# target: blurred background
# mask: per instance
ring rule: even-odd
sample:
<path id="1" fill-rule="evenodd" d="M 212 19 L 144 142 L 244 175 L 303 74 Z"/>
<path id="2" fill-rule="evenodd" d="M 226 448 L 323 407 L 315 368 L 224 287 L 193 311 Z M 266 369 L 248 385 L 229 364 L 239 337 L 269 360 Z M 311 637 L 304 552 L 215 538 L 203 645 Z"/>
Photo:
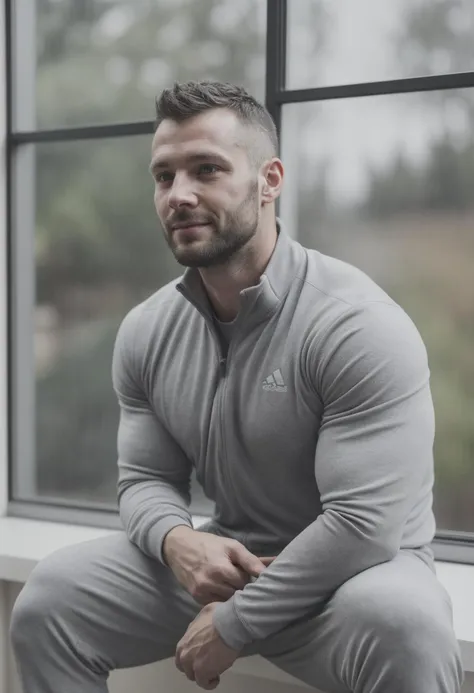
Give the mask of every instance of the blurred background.
<path id="1" fill-rule="evenodd" d="M 437 420 L 435 508 L 439 530 L 474 531 L 474 88 L 434 91 L 287 104 L 282 111 L 282 157 L 287 174 L 280 212 L 290 234 L 306 246 L 351 262 L 373 277 L 414 319 L 428 347 Z M 16 500 L 112 509 L 116 507 L 116 441 L 118 409 L 110 378 L 112 348 L 118 326 L 128 309 L 182 272 L 164 242 L 153 208 L 153 182 L 148 170 L 151 134 L 72 141 L 25 143 L 17 147 L 13 172 L 13 226 L 16 381 L 16 449 L 13 496 Z M 155 95 L 175 80 L 212 78 L 244 84 L 261 101 L 265 94 L 266 4 L 265 0 L 21 0 L 14 32 L 13 130 L 30 131 L 153 120 Z M 357 0 L 292 0 L 288 3 L 287 90 L 460 72 L 474 69 L 474 4 L 469 0 Z M 194 481 L 192 506 L 199 513 L 213 508 Z M 33 330 L 34 348 L 29 352 L 27 330 Z"/>

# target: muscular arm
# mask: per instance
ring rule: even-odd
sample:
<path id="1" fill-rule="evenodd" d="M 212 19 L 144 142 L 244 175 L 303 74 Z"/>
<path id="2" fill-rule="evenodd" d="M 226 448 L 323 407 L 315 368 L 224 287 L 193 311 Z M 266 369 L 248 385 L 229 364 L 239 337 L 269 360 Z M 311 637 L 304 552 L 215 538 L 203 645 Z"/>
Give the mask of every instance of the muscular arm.
<path id="1" fill-rule="evenodd" d="M 120 419 L 118 435 L 118 461 L 119 473 L 118 490 L 120 515 L 129 539 L 146 554 L 163 562 L 162 545 L 166 534 L 174 527 L 180 525 L 192 526 L 192 520 L 189 512 L 191 463 L 154 413 L 144 391 L 141 366 L 134 351 L 134 340 L 137 329 L 138 308 L 133 310 L 125 319 L 119 331 L 115 345 L 112 370 L 114 387 L 120 406 Z"/>
<path id="2" fill-rule="evenodd" d="M 399 551 L 409 516 L 413 525 L 409 532 L 414 544 L 430 541 L 432 534 L 431 493 L 433 477 L 432 447 L 434 432 L 434 419 L 425 348 L 413 324 L 401 309 L 390 304 L 373 303 L 345 311 L 325 337 L 314 336 L 314 347 L 308 365 L 313 376 L 314 389 L 324 401 L 324 413 L 315 456 L 315 473 L 324 512 L 291 542 L 253 584 L 249 584 L 225 603 L 217 605 L 213 622 L 226 643 L 237 650 L 249 642 L 267 637 L 300 618 L 318 613 L 339 586 L 363 570 L 392 559 Z"/>

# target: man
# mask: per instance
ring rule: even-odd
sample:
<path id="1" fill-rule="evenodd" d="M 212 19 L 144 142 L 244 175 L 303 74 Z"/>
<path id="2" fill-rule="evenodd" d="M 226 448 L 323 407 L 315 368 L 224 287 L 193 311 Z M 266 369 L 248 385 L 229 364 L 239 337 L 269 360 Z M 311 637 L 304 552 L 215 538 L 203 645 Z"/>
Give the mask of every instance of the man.
<path id="1" fill-rule="evenodd" d="M 114 353 L 113 378 L 121 409 L 119 436 L 119 502 L 126 533 L 58 552 L 38 565 L 19 598 L 13 614 L 12 637 L 25 693 L 104 693 L 109 671 L 175 656 L 177 667 L 204 689 L 213 689 L 237 657 L 257 652 L 308 684 L 328 693 L 459 693 L 462 671 L 449 598 L 436 578 L 430 545 L 435 529 L 432 507 L 434 421 L 426 352 L 418 332 L 403 310 L 362 272 L 342 262 L 303 248 L 289 236 L 274 213 L 283 178 L 274 125 L 267 111 L 242 89 L 225 83 L 178 83 L 157 100 L 157 126 L 152 145 L 151 170 L 155 181 L 154 204 L 170 248 L 186 273 L 131 311 L 120 328 Z M 191 468 L 217 507 L 207 527 L 195 531 L 188 508 Z"/>

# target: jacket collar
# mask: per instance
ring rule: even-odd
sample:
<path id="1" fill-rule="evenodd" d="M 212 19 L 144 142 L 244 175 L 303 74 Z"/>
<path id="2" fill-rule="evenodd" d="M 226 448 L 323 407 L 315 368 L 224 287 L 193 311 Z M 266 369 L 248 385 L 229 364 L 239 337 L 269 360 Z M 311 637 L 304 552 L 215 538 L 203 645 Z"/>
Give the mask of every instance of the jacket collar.
<path id="1" fill-rule="evenodd" d="M 251 313 L 259 322 L 275 312 L 288 293 L 291 285 L 298 277 L 302 278 L 305 273 L 306 256 L 304 248 L 289 236 L 279 218 L 277 218 L 278 237 L 274 250 L 267 266 L 258 284 L 243 290 L 240 294 L 242 306 L 237 319 L 238 321 L 245 316 L 247 322 Z M 214 313 L 197 268 L 187 268 L 181 280 L 176 286 L 177 290 L 189 301 L 206 317 L 213 319 Z"/>

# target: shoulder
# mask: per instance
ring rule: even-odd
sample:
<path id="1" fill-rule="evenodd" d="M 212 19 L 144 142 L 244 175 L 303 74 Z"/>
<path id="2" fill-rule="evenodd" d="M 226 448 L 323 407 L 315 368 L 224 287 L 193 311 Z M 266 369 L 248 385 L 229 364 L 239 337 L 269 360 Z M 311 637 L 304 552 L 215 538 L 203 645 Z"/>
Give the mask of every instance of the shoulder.
<path id="1" fill-rule="evenodd" d="M 372 338 L 365 342 L 369 350 L 369 344 L 384 343 L 388 345 L 388 341 L 397 337 L 394 342 L 412 341 L 422 345 L 421 338 L 412 320 L 399 304 L 394 301 L 389 294 L 364 272 L 348 263 L 312 250 L 307 250 L 307 269 L 304 278 L 305 307 L 313 307 L 307 313 L 309 333 L 314 343 L 328 350 L 334 349 L 339 342 L 348 338 L 366 340 L 371 334 Z"/>
<path id="2" fill-rule="evenodd" d="M 350 388 L 358 386 L 365 380 L 367 385 L 375 387 L 383 381 L 384 387 L 391 383 L 400 387 L 409 386 L 410 379 L 426 380 L 428 369 L 427 352 L 421 336 L 411 317 L 374 281 L 359 269 L 347 263 L 308 249 L 308 268 L 306 273 L 304 291 L 307 296 L 305 303 L 313 308 L 307 312 L 308 317 L 306 347 L 306 369 L 321 395 L 339 396 Z M 371 387 L 363 388 L 368 393 Z"/>
<path id="3" fill-rule="evenodd" d="M 311 336 L 310 358 L 313 376 L 324 399 L 335 400 L 351 392 L 358 393 L 365 398 L 390 393 L 391 397 L 401 396 L 413 388 L 425 387 L 429 381 L 428 360 L 425 345 L 417 328 L 405 311 L 394 302 L 374 301 L 366 301 L 351 305 L 345 306 L 322 334 L 316 331 Z"/>
<path id="4" fill-rule="evenodd" d="M 125 376 L 129 378 L 140 378 L 144 355 L 147 353 L 150 342 L 155 339 L 156 334 L 163 331 L 163 327 L 177 311 L 181 310 L 184 299 L 175 287 L 182 278 L 178 278 L 167 284 L 129 311 L 121 321 L 116 337 L 113 358 L 113 374 L 115 383 Z"/>
<path id="5" fill-rule="evenodd" d="M 181 294 L 175 289 L 181 278 L 178 278 L 165 285 L 142 302 L 131 309 L 124 317 L 119 327 L 117 335 L 117 340 L 121 346 L 130 348 L 133 344 L 139 347 L 141 343 L 145 342 L 153 332 L 155 327 L 160 324 L 163 319 L 169 312 L 182 307 L 184 300 Z"/>
<path id="6" fill-rule="evenodd" d="M 370 277 L 363 271 L 351 264 L 336 258 L 326 255 L 314 250 L 307 250 L 307 267 L 304 279 L 307 290 L 325 297 L 334 304 L 339 304 L 342 309 L 346 306 L 359 304 L 370 301 L 382 301 L 386 303 L 394 303 L 390 296 Z"/>

